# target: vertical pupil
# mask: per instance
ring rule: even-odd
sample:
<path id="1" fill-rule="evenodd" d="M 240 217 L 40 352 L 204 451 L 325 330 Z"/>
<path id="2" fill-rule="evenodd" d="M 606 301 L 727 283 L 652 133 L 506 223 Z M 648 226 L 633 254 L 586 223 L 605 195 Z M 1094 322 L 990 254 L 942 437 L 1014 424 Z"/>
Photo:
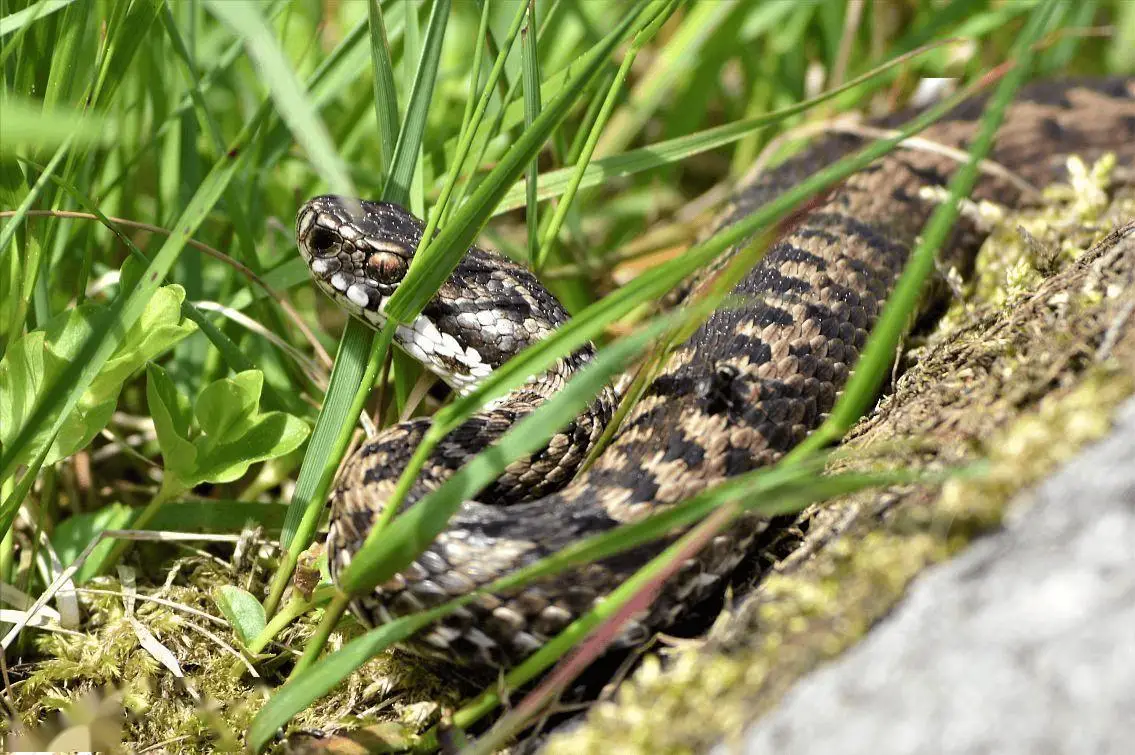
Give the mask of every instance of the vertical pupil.
<path id="1" fill-rule="evenodd" d="M 381 253 L 371 258 L 370 263 L 375 270 L 379 279 L 388 282 L 392 279 L 396 279 L 401 267 L 401 261 L 394 255 Z"/>

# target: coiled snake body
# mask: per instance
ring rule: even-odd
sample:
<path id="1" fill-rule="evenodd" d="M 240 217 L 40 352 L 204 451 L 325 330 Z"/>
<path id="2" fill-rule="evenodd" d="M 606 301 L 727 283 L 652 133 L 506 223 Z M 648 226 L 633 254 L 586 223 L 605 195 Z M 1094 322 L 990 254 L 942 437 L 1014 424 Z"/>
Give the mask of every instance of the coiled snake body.
<path id="1" fill-rule="evenodd" d="M 534 457 L 513 463 L 493 485 L 462 506 L 448 528 L 408 570 L 351 605 L 362 620 L 373 624 L 444 602 L 592 534 L 641 518 L 734 475 L 772 463 L 815 428 L 834 404 L 933 204 L 919 189 L 946 184 L 958 163 L 935 152 L 900 148 L 837 186 L 786 231 L 735 291 L 747 305 L 716 312 L 672 354 L 595 463 L 579 477 L 574 474 L 612 415 L 616 396 L 608 389 Z M 496 254 L 473 247 L 412 327 L 398 327 L 396 343 L 461 392 L 522 349 L 566 321 L 566 312 L 528 271 Z M 467 665 L 512 665 L 531 653 L 625 579 L 662 547 L 653 544 L 554 576 L 506 595 L 485 595 L 420 633 L 415 646 Z M 1113 151 L 1123 166 L 1135 162 L 1135 79 L 1042 82 L 1024 88 L 1010 108 L 990 159 L 1037 186 L 1060 177 L 1069 153 L 1092 159 Z M 383 323 L 382 306 L 401 280 L 422 234 L 421 224 L 403 209 L 383 203 L 355 203 L 327 195 L 310 200 L 297 215 L 297 242 L 318 285 L 350 313 L 378 326 Z M 336 575 L 364 540 L 430 421 L 419 418 L 385 429 L 348 460 L 333 495 L 328 547 L 330 568 Z M 469 420 L 440 443 L 406 499 L 410 506 L 536 407 L 593 355 L 587 346 Z M 633 643 L 676 620 L 734 569 L 766 522 L 751 515 L 743 518 L 682 567 L 647 611 L 623 631 L 621 643 Z M 863 144 L 857 136 L 832 136 L 738 191 L 718 227 L 740 219 L 803 178 Z M 976 130 L 983 102 L 965 103 L 922 134 L 924 139 L 963 149 Z M 1019 183 L 986 173 L 972 195 L 1010 205 L 1020 203 Z M 952 250 L 973 249 L 981 235 L 963 221 L 952 239 Z M 905 119 L 897 114 L 878 123 L 888 127 Z"/>

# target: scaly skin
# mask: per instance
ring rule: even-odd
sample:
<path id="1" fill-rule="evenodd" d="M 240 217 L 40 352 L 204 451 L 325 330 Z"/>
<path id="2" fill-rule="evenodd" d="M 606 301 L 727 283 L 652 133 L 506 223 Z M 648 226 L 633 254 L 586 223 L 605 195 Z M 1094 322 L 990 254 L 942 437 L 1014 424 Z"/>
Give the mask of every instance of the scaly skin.
<path id="1" fill-rule="evenodd" d="M 841 183 L 782 236 L 733 293 L 753 305 L 716 312 L 673 353 L 594 466 L 573 479 L 578 466 L 610 417 L 614 396 L 608 391 L 535 457 L 514 463 L 494 485 L 463 505 L 446 530 L 408 570 L 352 604 L 360 618 L 372 624 L 448 600 L 586 537 L 657 512 L 731 476 L 773 463 L 820 423 L 830 411 L 934 204 L 919 195 L 920 188 L 945 185 L 958 164 L 940 154 L 904 148 Z M 473 248 L 413 329 L 400 329 L 399 342 L 459 390 L 562 322 L 567 315 L 528 272 L 497 255 Z M 666 544 L 656 543 L 539 581 L 511 595 L 486 595 L 421 633 L 412 647 L 466 665 L 511 666 L 528 655 L 614 588 Z M 1121 165 L 1135 164 L 1135 79 L 1108 79 L 1035 84 L 1024 89 L 1009 110 L 990 158 L 1038 187 L 1060 178 L 1069 153 L 1089 160 L 1114 151 Z M 342 237 L 314 239 L 321 215 L 329 230 L 353 223 L 348 200 L 322 196 L 305 205 L 297 223 L 299 243 L 320 285 L 356 316 L 380 325 L 382 301 L 391 294 L 417 244 L 421 226 L 401 209 L 365 202 L 362 224 Z M 335 575 L 365 539 L 429 421 L 417 420 L 386 429 L 350 459 L 333 494 L 328 558 Z M 558 388 L 594 352 L 586 347 L 450 434 L 436 451 L 406 500 L 411 505 Z M 670 624 L 715 588 L 743 557 L 767 520 L 748 515 L 686 563 L 647 612 L 625 630 L 620 643 L 633 643 Z M 807 176 L 863 144 L 856 136 L 830 137 L 737 192 L 719 227 L 736 221 Z M 963 150 L 975 133 L 983 102 L 964 103 L 921 137 Z M 1012 206 L 1021 200 L 1016 184 L 984 174 L 972 195 Z M 980 231 L 962 220 L 943 254 L 961 260 L 981 242 Z M 901 123 L 910 113 L 878 121 L 883 127 Z M 460 316 L 481 310 L 493 313 L 483 319 Z M 347 296 L 352 282 L 367 289 Z"/>

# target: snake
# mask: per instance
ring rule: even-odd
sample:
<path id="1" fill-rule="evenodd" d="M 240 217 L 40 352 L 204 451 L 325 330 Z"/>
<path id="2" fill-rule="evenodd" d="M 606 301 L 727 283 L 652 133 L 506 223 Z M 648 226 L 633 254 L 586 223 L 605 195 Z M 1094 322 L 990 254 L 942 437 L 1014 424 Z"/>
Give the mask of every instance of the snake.
<path id="1" fill-rule="evenodd" d="M 684 342 L 673 346 L 592 464 L 583 463 L 614 416 L 621 396 L 609 385 L 536 453 L 509 464 L 495 481 L 461 505 L 442 533 L 406 568 L 368 593 L 351 597 L 350 609 L 365 626 L 379 625 L 476 592 L 463 606 L 418 631 L 405 648 L 465 667 L 496 669 L 515 666 L 593 608 L 680 533 L 495 594 L 482 587 L 585 538 L 658 513 L 732 477 L 773 464 L 823 422 L 833 408 L 923 228 L 938 203 L 931 191 L 945 187 L 961 163 L 951 151 L 903 145 L 838 183 L 795 216 L 733 290 L 732 304 L 711 313 Z M 568 322 L 568 312 L 525 266 L 474 244 L 413 322 L 396 325 L 394 343 L 462 395 L 514 356 Z M 1021 87 L 1007 109 L 987 161 L 1003 169 L 983 172 L 969 197 L 1020 207 L 1035 198 L 1027 188 L 1066 178 L 1068 155 L 1094 160 L 1111 153 L 1124 168 L 1135 163 L 1135 77 L 1046 79 Z M 403 281 L 422 239 L 423 222 L 397 204 L 326 195 L 307 200 L 296 216 L 296 243 L 316 285 L 347 313 L 377 329 L 386 325 L 385 306 Z M 337 580 L 381 517 L 401 475 L 432 420 L 415 418 L 384 428 L 347 459 L 330 496 L 327 554 L 331 577 Z M 587 343 L 470 417 L 436 444 L 401 505 L 412 507 L 558 392 L 573 375 L 595 360 L 596 348 Z M 631 647 L 685 618 L 702 600 L 718 592 L 770 524 L 766 516 L 743 514 L 682 562 L 651 603 L 626 621 L 612 646 Z M 712 234 L 744 218 L 803 180 L 869 142 L 869 136 L 841 131 L 822 137 L 800 152 L 739 186 L 707 231 Z M 979 96 L 963 101 L 922 133 L 922 141 L 964 151 L 977 133 L 988 98 Z M 964 260 L 983 240 L 983 229 L 963 214 L 939 255 Z M 911 108 L 867 121 L 876 128 L 895 128 L 920 110 Z"/>

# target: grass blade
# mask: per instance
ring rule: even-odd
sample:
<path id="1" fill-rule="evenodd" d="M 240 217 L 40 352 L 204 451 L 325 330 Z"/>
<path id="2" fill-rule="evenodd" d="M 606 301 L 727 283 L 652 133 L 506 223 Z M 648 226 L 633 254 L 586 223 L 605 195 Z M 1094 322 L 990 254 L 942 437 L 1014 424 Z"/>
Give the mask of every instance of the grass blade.
<path id="1" fill-rule="evenodd" d="M 48 163 L 42 170 L 35 183 L 22 199 L 15 212 L 0 231 L 0 264 L 2 264 L 8 247 L 12 242 L 19 227 L 25 220 L 28 212 L 40 195 L 70 147 L 68 142 L 61 145 Z"/>
<path id="2" fill-rule="evenodd" d="M 442 42 L 449 14 L 450 0 L 438 0 L 432 8 L 419 63 L 411 90 L 405 118 L 401 127 L 391 163 L 391 173 L 383 192 L 383 199 L 406 206 L 410 197 L 410 185 L 418 162 L 428 109 L 436 79 Z"/>
<path id="3" fill-rule="evenodd" d="M 525 16 L 525 5 L 520 5 L 506 34 L 505 40 L 499 52 L 475 107 L 459 138 L 457 150 L 451 163 L 449 174 L 437 202 L 431 210 L 423 234 L 423 239 L 432 239 L 443 215 L 449 208 L 449 201 L 459 178 L 473 141 L 488 106 L 493 89 L 502 76 L 507 58 Z M 486 0 L 482 15 L 482 27 L 487 27 L 488 14 L 491 3 Z M 478 44 L 477 51 L 481 51 L 482 45 Z"/>
<path id="4" fill-rule="evenodd" d="M 814 97 L 772 112 L 652 144 L 648 146 L 590 161 L 578 181 L 578 188 L 589 188 L 613 179 L 672 165 L 685 159 L 732 143 L 792 116 L 836 98 L 850 90 L 878 79 L 881 74 L 946 44 L 951 40 L 943 40 L 895 58 L 839 86 Z M 548 172 L 540 176 L 538 198 L 544 200 L 560 196 L 567 198 L 576 176 L 578 166 Z M 524 206 L 526 185 L 519 183 L 510 188 L 497 207 L 498 214 Z M 551 234 L 545 234 L 545 244 Z"/>
<path id="5" fill-rule="evenodd" d="M 525 128 L 530 130 L 540 112 L 540 72 L 535 20 L 535 0 L 527 0 L 527 20 L 521 32 L 522 70 L 522 83 L 525 118 Z M 525 182 L 526 190 L 526 212 L 528 257 L 536 271 L 541 269 L 544 261 L 540 249 L 538 227 L 539 229 L 537 187 L 539 172 L 539 150 L 533 156 L 528 168 Z"/>
<path id="6" fill-rule="evenodd" d="M 591 365 L 572 378 L 558 394 L 515 425 L 498 442 L 463 466 L 437 490 L 396 518 L 385 528 L 380 523 L 373 528 L 364 545 L 352 558 L 349 566 L 339 574 L 338 584 L 345 592 L 356 594 L 372 589 L 406 566 L 429 545 L 464 501 L 471 498 L 493 480 L 508 463 L 539 450 L 556 431 L 580 413 L 609 380 L 622 369 L 671 323 L 673 318 L 663 318 L 651 326 L 618 341 L 599 353 Z M 419 446 L 427 457 L 434 444 L 423 442 Z M 439 435 L 444 435 L 448 428 L 435 422 Z M 396 500 L 387 504 L 386 512 L 397 510 Z M 412 480 L 416 474 L 406 475 Z"/>
<path id="7" fill-rule="evenodd" d="M 662 52 L 661 59 L 652 65 L 648 76 L 637 84 L 630 96 L 629 101 L 613 120 L 609 131 L 605 134 L 598 147 L 601 154 L 621 151 L 642 129 L 647 120 L 659 106 L 668 92 L 672 91 L 675 82 L 697 59 L 702 47 L 716 29 L 735 8 L 731 3 L 696 3 L 691 6 L 682 23 Z"/>
<path id="8" fill-rule="evenodd" d="M 98 116 L 61 109 L 45 109 L 40 102 L 15 97 L 9 93 L 3 101 L 3 116 L 0 120 L 0 155 L 13 155 L 25 150 L 33 150 L 60 145 L 66 142 L 73 144 L 88 144 L 108 142 L 115 140 L 114 128 Z"/>
<path id="9" fill-rule="evenodd" d="M 0 19 L 0 38 L 24 28 L 29 24 L 42 19 L 64 8 L 76 0 L 42 0 L 40 2 L 8 15 Z"/>
<path id="10" fill-rule="evenodd" d="M 948 199 L 935 210 L 927 224 L 892 294 L 888 299 L 841 397 L 826 421 L 789 455 L 789 460 L 799 458 L 825 445 L 838 441 L 869 407 L 890 368 L 897 345 L 917 305 L 924 283 L 934 269 L 936 253 L 953 227 L 960 211 L 960 201 L 970 193 L 979 174 L 979 165 L 991 147 L 1005 110 L 1028 75 L 1034 56 L 1034 47 L 1056 5 L 1056 0 L 1048 0 L 1033 11 L 1015 47 L 1014 64 L 1007 72 L 990 100 L 976 136 L 970 144 L 968 161 L 955 173 L 948 186 Z"/>
<path id="11" fill-rule="evenodd" d="M 334 192 L 350 196 L 354 195 L 353 183 L 325 127 L 312 106 L 307 92 L 295 74 L 290 63 L 261 15 L 262 4 L 248 0 L 206 0 L 206 4 L 214 15 L 244 38 L 249 54 L 257 64 L 261 75 L 283 119 L 297 140 L 307 152 L 313 165 Z"/>
<path id="12" fill-rule="evenodd" d="M 278 730 L 309 705 L 333 689 L 352 672 L 385 648 L 405 639 L 433 620 L 444 616 L 457 607 L 446 604 L 428 612 L 393 621 L 352 640 L 335 653 L 326 657 L 279 689 L 257 714 L 247 732 L 248 747 L 253 752 L 260 752 L 273 740 Z"/>
<path id="13" fill-rule="evenodd" d="M 432 239 L 424 239 L 424 247 L 416 254 L 406 278 L 391 298 L 387 307 L 388 317 L 403 323 L 409 322 L 425 305 L 452 271 L 478 234 L 507 188 L 520 174 L 554 129 L 564 118 L 576 100 L 579 90 L 594 78 L 638 16 L 646 0 L 640 0 L 607 37 L 587 66 L 580 71 L 574 88 L 561 94 L 544 110 L 531 127 L 525 131 L 449 223 Z"/>
<path id="14" fill-rule="evenodd" d="M 662 8 L 648 26 L 636 34 L 609 88 L 598 115 L 583 146 L 576 165 L 572 168 L 560 202 L 540 242 L 536 256 L 530 255 L 535 261 L 537 269 L 541 269 L 551 250 L 588 168 L 596 147 L 613 110 L 631 67 L 639 51 L 649 41 L 677 7 L 677 1 L 673 0 Z M 528 179 L 526 196 L 528 211 L 534 219 L 537 208 L 537 180 L 534 163 L 533 173 Z M 535 224 L 529 224 L 530 244 L 535 244 Z"/>
<path id="15" fill-rule="evenodd" d="M 398 119 L 397 96 L 391 59 L 390 48 L 380 2 L 379 0 L 368 0 L 368 13 L 371 48 L 371 57 L 374 80 L 375 113 L 380 145 L 380 167 L 383 175 L 389 175 L 391 164 L 394 158 L 396 142 L 398 134 Z"/>
<path id="16" fill-rule="evenodd" d="M 352 429 L 371 387 L 379 365 L 384 362 L 392 338 L 394 323 L 376 340 L 372 329 L 352 318 L 344 331 L 325 397 L 302 464 L 280 540 L 284 555 L 273 579 L 265 605 L 269 614 L 274 612 L 288 584 L 300 554 L 311 544 L 335 471 L 346 449 Z M 407 110 L 393 154 L 383 199 L 405 203 L 421 149 L 421 139 L 433 91 L 450 4 L 446 0 L 433 7 Z M 390 100 L 375 106 L 385 108 L 378 118 L 385 121 L 397 116 L 396 102 Z"/>
<path id="17" fill-rule="evenodd" d="M 485 586 L 486 593 L 510 590 L 578 564 L 605 557 L 665 536 L 674 526 L 691 522 L 729 503 L 742 503 L 742 510 L 773 514 L 797 510 L 815 501 L 873 486 L 927 480 L 927 476 L 906 470 L 885 473 L 835 475 L 815 480 L 815 474 L 823 462 L 817 459 L 816 466 L 776 470 L 758 470 L 735 478 L 685 503 L 641 521 L 581 541 L 570 548 Z M 404 640 L 429 623 L 441 618 L 477 597 L 475 592 L 424 612 L 401 618 L 375 629 L 320 660 L 287 683 L 258 714 L 250 730 L 250 744 L 254 749 L 262 748 L 277 729 L 376 654 Z M 505 683 L 512 689 L 535 676 L 610 614 L 606 611 L 582 617 L 526 662 L 506 676 Z M 499 704 L 499 694 L 494 687 L 457 713 L 454 723 L 464 729 Z M 641 583 L 656 576 L 652 569 L 644 567 L 643 576 L 611 596 L 620 600 L 633 595 Z M 673 546 L 647 566 L 664 563 Z M 428 740 L 420 743 L 424 749 L 432 745 Z"/>

